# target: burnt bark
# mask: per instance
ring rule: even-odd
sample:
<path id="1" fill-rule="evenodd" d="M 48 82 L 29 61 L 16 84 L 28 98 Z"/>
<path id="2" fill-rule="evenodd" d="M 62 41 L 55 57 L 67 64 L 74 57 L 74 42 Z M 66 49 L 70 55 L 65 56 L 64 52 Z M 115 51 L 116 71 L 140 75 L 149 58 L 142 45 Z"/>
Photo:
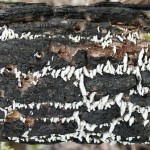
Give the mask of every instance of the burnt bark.
<path id="1" fill-rule="evenodd" d="M 149 143 L 150 127 L 149 119 L 150 105 L 150 43 L 149 39 L 150 25 L 150 5 L 126 5 L 118 3 L 103 3 L 87 6 L 70 6 L 52 7 L 45 4 L 9 3 L 0 3 L 0 87 L 0 141 L 13 141 L 23 143 L 55 143 L 63 141 L 73 141 L 81 143 L 100 143 L 104 142 L 133 143 Z"/>

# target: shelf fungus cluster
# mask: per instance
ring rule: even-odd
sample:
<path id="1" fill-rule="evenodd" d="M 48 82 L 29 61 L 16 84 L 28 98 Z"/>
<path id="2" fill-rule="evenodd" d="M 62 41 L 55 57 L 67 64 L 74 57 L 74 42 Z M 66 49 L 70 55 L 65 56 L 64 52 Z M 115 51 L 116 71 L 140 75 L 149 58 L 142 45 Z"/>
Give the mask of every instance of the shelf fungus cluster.
<path id="1" fill-rule="evenodd" d="M 150 41 L 142 38 L 141 33 L 144 29 L 141 27 L 132 29 L 124 28 L 123 24 L 117 25 L 99 22 L 93 19 L 91 14 L 91 20 L 85 20 L 82 18 L 77 18 L 78 22 L 72 22 L 68 25 L 66 25 L 69 20 L 65 19 L 61 20 L 57 19 L 53 20 L 59 23 L 60 29 L 52 31 L 48 24 L 45 29 L 49 31 L 38 32 L 38 27 L 34 24 L 36 32 L 29 31 L 30 25 L 27 26 L 25 31 L 17 30 L 12 24 L 8 29 L 7 25 L 0 27 L 0 40 L 2 47 L 0 50 L 4 59 L 0 57 L 0 131 L 0 140 L 6 140 L 24 143 L 54 143 L 64 141 L 73 141 L 81 143 L 116 143 L 131 144 L 136 142 L 141 143 L 150 143 L 150 115 L 150 45 Z M 61 11 L 57 12 L 54 8 L 55 14 L 59 16 Z M 105 30 L 101 29 L 105 27 Z"/>

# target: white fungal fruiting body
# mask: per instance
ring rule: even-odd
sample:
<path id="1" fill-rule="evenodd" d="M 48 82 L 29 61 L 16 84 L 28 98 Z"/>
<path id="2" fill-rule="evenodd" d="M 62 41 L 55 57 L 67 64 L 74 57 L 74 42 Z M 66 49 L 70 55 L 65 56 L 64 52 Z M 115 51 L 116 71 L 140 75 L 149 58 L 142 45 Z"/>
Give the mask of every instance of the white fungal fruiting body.
<path id="1" fill-rule="evenodd" d="M 37 105 L 36 103 L 36 107 L 38 111 L 39 110 L 41 105 L 39 102 Z"/>
<path id="2" fill-rule="evenodd" d="M 118 65 L 117 70 L 116 68 L 116 73 L 122 75 L 123 73 L 123 65 Z"/>
<path id="3" fill-rule="evenodd" d="M 125 112 L 127 105 L 127 103 L 123 101 L 121 101 L 120 110 L 121 116 L 123 116 Z"/>
<path id="4" fill-rule="evenodd" d="M 22 108 L 26 109 L 30 109 L 30 114 L 33 115 L 32 109 L 36 109 L 40 111 L 43 105 L 47 105 L 49 107 L 53 107 L 56 109 L 62 109 L 66 110 L 70 109 L 74 111 L 73 115 L 69 117 L 65 117 L 61 118 L 56 116 L 49 118 L 45 118 L 40 119 L 44 122 L 48 122 L 57 123 L 59 122 L 64 123 L 68 123 L 71 121 L 77 122 L 77 130 L 73 133 L 66 134 L 62 135 L 58 134 L 52 134 L 47 138 L 43 136 L 34 136 L 29 139 L 33 139 L 38 142 L 43 142 L 47 141 L 50 142 L 58 140 L 63 141 L 67 141 L 71 139 L 77 137 L 82 142 L 84 137 L 89 144 L 92 140 L 95 143 L 99 143 L 102 141 L 115 143 L 116 141 L 120 142 L 122 136 L 116 136 L 113 132 L 116 125 L 120 123 L 120 121 L 125 122 L 129 121 L 129 127 L 134 123 L 135 119 L 132 115 L 132 112 L 136 111 L 142 115 L 144 119 L 143 124 L 145 126 L 149 123 L 148 116 L 149 111 L 150 113 L 150 108 L 143 108 L 130 102 L 124 102 L 122 99 L 124 93 L 118 93 L 113 100 L 108 98 L 112 96 L 107 95 L 96 101 L 94 100 L 95 96 L 99 92 L 90 92 L 86 90 L 85 83 L 85 76 L 92 79 L 99 74 L 102 76 L 106 74 L 119 75 L 127 75 L 134 74 L 138 80 L 137 90 L 136 88 L 129 91 L 129 96 L 135 94 L 139 94 L 142 96 L 149 92 L 149 87 L 142 87 L 142 81 L 141 72 L 146 70 L 150 71 L 150 60 L 146 54 L 149 50 L 143 48 L 138 55 L 138 65 L 132 67 L 128 66 L 128 55 L 126 52 L 121 64 L 118 64 L 117 68 L 114 67 L 109 60 L 105 64 L 97 64 L 96 68 L 91 69 L 93 70 L 88 70 L 86 66 L 79 68 L 74 67 L 76 66 L 69 66 L 69 65 L 59 69 L 55 69 L 50 66 L 50 62 L 56 60 L 53 55 L 50 61 L 47 62 L 46 66 L 44 66 L 42 70 L 38 71 L 32 73 L 32 75 L 38 79 L 48 75 L 51 75 L 56 81 L 59 76 L 65 81 L 71 80 L 68 82 L 72 82 L 71 77 L 75 75 L 75 80 L 72 84 L 79 88 L 81 93 L 77 96 L 83 96 L 79 102 L 67 103 L 53 102 L 47 99 L 46 102 L 25 104 L 17 103 L 13 100 L 11 105 L 4 108 L 0 108 L 0 111 L 4 112 L 4 116 L 7 117 L 7 112 L 13 110 Z M 85 106 L 88 112 L 99 110 L 103 110 L 110 109 L 112 105 L 117 105 L 120 109 L 120 118 L 111 121 L 110 123 L 106 123 L 98 125 L 94 124 L 90 124 L 79 117 L 80 112 L 78 110 L 81 106 Z M 2 41 L 16 38 L 33 40 L 32 39 L 40 37 L 42 35 L 32 35 L 31 32 L 24 33 L 19 37 L 13 30 L 9 29 L 5 26 L 0 30 L 4 30 L 0 38 Z M 110 31 L 104 36 L 99 39 L 95 34 L 91 40 L 88 36 L 88 40 L 100 44 L 103 49 L 112 45 L 114 35 L 112 35 Z M 138 37 L 138 32 L 133 33 L 129 33 L 127 37 L 123 34 L 119 35 L 115 35 L 119 40 L 119 41 L 124 42 L 124 40 L 128 40 L 136 44 Z M 28 135 L 31 130 L 30 128 L 23 134 L 21 138 L 15 137 L 7 137 L 11 140 L 18 141 L 28 141 Z M 15 68 L 15 76 L 18 80 L 20 86 L 21 75 L 25 78 L 28 75 L 20 71 Z M 86 39 L 85 37 L 69 35 L 69 39 L 76 43 L 82 39 Z M 98 128 L 100 129 L 105 126 L 109 128 L 108 132 L 100 133 L 94 133 L 95 129 Z M 112 49 L 115 55 L 119 50 L 117 46 L 119 45 L 114 45 Z M 0 69 L 0 74 L 3 74 L 5 67 Z M 25 122 L 25 117 L 20 117 L 21 122 Z M 33 55 L 38 58 L 42 57 L 37 53 Z M 131 142 L 134 137 L 130 137 L 126 139 Z M 36 85 L 38 81 L 31 82 Z M 96 30 L 100 31 L 99 26 Z M 127 109 L 130 112 L 125 113 Z M 0 121 L 6 121 L 1 119 Z M 91 132 L 85 132 L 86 130 Z M 94 136 L 98 136 L 95 138 Z"/>
<path id="5" fill-rule="evenodd" d="M 145 120 L 143 123 L 144 127 L 145 126 L 149 123 L 149 120 Z"/>
<path id="6" fill-rule="evenodd" d="M 40 56 L 38 53 L 37 51 L 36 54 L 34 54 L 35 57 L 40 58 L 41 58 L 41 54 Z"/>
<path id="7" fill-rule="evenodd" d="M 120 35 L 116 35 L 116 36 L 119 40 L 119 41 L 123 42 L 123 39 Z"/>
<path id="8" fill-rule="evenodd" d="M 56 70 L 54 70 L 56 69 L 52 70 L 51 75 L 54 79 L 55 77 Z"/>
<path id="9" fill-rule="evenodd" d="M 101 64 L 98 64 L 96 69 L 97 73 L 100 73 L 98 74 L 103 75 L 102 70 L 104 66 L 104 64 L 100 65 Z"/>
<path id="10" fill-rule="evenodd" d="M 127 53 L 126 53 L 123 60 L 123 72 L 126 72 L 127 70 L 127 69 L 128 63 L 127 65 L 128 61 L 128 57 Z"/>
<path id="11" fill-rule="evenodd" d="M 86 96 L 87 94 L 84 84 L 84 78 L 83 74 L 81 74 L 80 79 L 79 85 L 81 92 L 83 96 Z"/>
<path id="12" fill-rule="evenodd" d="M 131 114 L 126 114 L 124 117 L 124 121 L 126 121 L 127 122 L 130 118 Z"/>
<path id="13" fill-rule="evenodd" d="M 90 77 L 90 75 L 86 67 L 84 66 L 83 68 L 83 72 L 85 76 Z"/>
<path id="14" fill-rule="evenodd" d="M 113 49 L 114 54 L 116 54 L 116 50 L 117 50 L 116 46 L 114 44 L 112 51 Z"/>
<path id="15" fill-rule="evenodd" d="M 94 97 L 96 94 L 96 92 L 92 92 L 90 95 L 90 103 L 94 101 Z"/>
<path id="16" fill-rule="evenodd" d="M 7 114 L 7 110 L 0 107 L 0 111 L 4 112 L 4 118 L 6 118 Z"/>
<path id="17" fill-rule="evenodd" d="M 28 135 L 31 130 L 31 128 L 28 129 L 30 130 L 25 131 L 22 136 L 23 137 L 28 137 Z"/>
<path id="18" fill-rule="evenodd" d="M 135 118 L 133 117 L 132 116 L 129 120 L 129 126 L 131 126 L 134 122 Z"/>
<path id="19" fill-rule="evenodd" d="M 104 72 L 112 74 L 115 74 L 115 70 L 113 66 L 113 64 L 112 66 L 109 60 L 108 60 L 104 68 L 103 69 Z"/>
<path id="20" fill-rule="evenodd" d="M 42 78 L 45 74 L 46 76 L 46 73 L 48 69 L 49 68 L 45 67 L 42 69 L 42 76 L 41 74 Z"/>
<path id="21" fill-rule="evenodd" d="M 81 37 L 80 36 L 76 36 L 74 37 L 71 35 L 69 35 L 69 39 L 71 39 L 74 43 L 75 41 L 75 43 L 80 41 Z"/>
<path id="22" fill-rule="evenodd" d="M 0 37 L 0 40 L 3 41 L 14 39 L 30 39 L 30 40 L 43 36 L 41 35 L 31 35 L 31 32 L 26 33 L 22 33 L 20 37 L 19 36 L 16 32 L 15 34 L 15 31 L 11 29 L 6 26 L 4 26 L 0 28 L 2 29 L 0 30 L 4 29 Z"/>
<path id="23" fill-rule="evenodd" d="M 143 47 L 140 53 L 139 52 L 138 61 L 138 65 L 141 66 L 142 66 L 143 62 L 142 59 L 144 55 L 144 50 Z"/>
<path id="24" fill-rule="evenodd" d="M 116 95 L 115 100 L 118 106 L 120 107 L 121 105 L 121 100 L 123 96 L 123 93 L 119 93 L 121 94 Z"/>
<path id="25" fill-rule="evenodd" d="M 143 118 L 146 120 L 147 120 L 148 116 L 148 111 L 149 110 L 145 109 L 144 113 L 142 113 Z"/>
<path id="26" fill-rule="evenodd" d="M 70 70 L 67 76 L 67 77 L 69 81 L 72 76 L 75 70 L 75 67 L 73 65 L 70 69 Z"/>

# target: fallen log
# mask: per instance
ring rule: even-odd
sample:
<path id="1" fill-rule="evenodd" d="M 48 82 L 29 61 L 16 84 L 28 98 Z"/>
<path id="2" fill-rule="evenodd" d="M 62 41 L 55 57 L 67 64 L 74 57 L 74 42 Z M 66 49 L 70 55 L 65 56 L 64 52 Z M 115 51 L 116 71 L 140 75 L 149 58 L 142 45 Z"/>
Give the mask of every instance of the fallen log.
<path id="1" fill-rule="evenodd" d="M 150 5 L 126 5 L 118 3 L 100 3 L 88 6 L 68 6 L 54 7 L 43 4 L 13 3 L 5 3 L 1 2 L 0 5 L 0 101 L 0 141 L 12 141 L 22 143 L 55 143 L 63 141 L 72 141 L 80 143 L 121 143 L 125 144 L 138 143 L 149 143 L 150 125 L 150 118 L 149 114 L 150 110 L 150 14 Z"/>

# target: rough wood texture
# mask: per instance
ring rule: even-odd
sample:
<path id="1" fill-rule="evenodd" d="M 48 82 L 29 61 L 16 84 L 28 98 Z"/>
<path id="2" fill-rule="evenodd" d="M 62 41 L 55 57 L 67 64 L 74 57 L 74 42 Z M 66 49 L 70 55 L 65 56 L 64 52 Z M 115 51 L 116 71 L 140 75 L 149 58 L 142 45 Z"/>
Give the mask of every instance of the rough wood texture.
<path id="1" fill-rule="evenodd" d="M 73 141 L 81 143 L 100 143 L 104 142 L 137 143 L 150 143 L 150 125 L 149 120 L 150 104 L 150 44 L 149 40 L 150 24 L 150 6 L 144 5 L 125 5 L 118 3 L 104 3 L 87 6 L 74 6 L 51 7 L 44 4 L 8 3 L 0 3 L 0 96 L 0 141 L 11 141 L 27 143 L 54 143 L 64 141 Z"/>

